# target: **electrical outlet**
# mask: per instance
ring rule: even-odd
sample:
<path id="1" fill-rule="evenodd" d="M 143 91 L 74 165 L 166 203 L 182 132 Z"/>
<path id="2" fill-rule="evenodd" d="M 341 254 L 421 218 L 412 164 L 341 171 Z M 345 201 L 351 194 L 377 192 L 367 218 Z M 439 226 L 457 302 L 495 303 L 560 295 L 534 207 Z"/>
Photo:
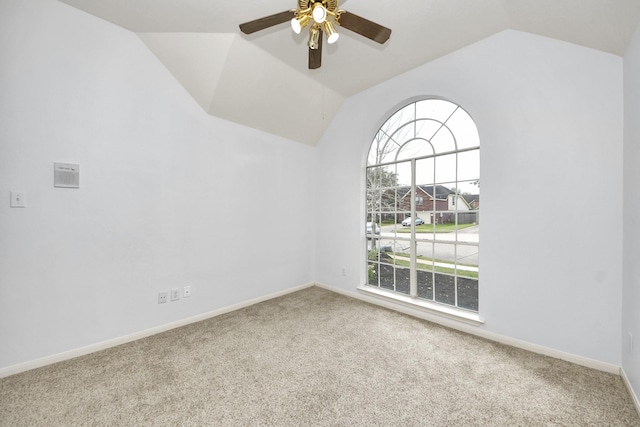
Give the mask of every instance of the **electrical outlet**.
<path id="1" fill-rule="evenodd" d="M 633 335 L 630 331 L 628 334 L 629 340 L 629 354 L 632 354 L 633 352 Z"/>
<path id="2" fill-rule="evenodd" d="M 158 304 L 167 303 L 168 295 L 168 291 L 158 292 Z"/>
<path id="3" fill-rule="evenodd" d="M 191 295 L 191 290 L 190 286 L 184 286 L 183 290 L 183 294 L 184 298 L 190 297 Z"/>
<path id="4" fill-rule="evenodd" d="M 178 288 L 172 288 L 171 291 L 171 300 L 174 301 L 179 300 L 180 298 L 180 289 Z"/>
<path id="5" fill-rule="evenodd" d="M 342 269 L 342 276 L 347 276 L 347 271 L 346 267 L 343 266 Z"/>

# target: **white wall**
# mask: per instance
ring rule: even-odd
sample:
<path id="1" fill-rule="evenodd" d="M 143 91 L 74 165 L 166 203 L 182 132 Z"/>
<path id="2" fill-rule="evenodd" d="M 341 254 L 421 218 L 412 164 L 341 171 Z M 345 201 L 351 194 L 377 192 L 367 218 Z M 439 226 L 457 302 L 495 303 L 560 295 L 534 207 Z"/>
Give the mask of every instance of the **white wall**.
<path id="1" fill-rule="evenodd" d="M 480 133 L 481 149 L 482 202 L 480 308 L 485 330 L 598 361 L 620 365 L 620 323 L 622 267 L 622 58 L 528 33 L 505 31 L 384 83 L 349 99 L 341 110 L 318 145 L 318 222 L 317 281 L 351 291 L 365 282 L 363 168 L 368 147 L 379 126 L 399 106 L 416 96 L 436 95 L 458 103 L 474 117 Z M 344 265 L 347 275 L 340 274 Z"/>
<path id="2" fill-rule="evenodd" d="M 0 6 L 0 201 L 0 274 L 0 368 L 108 340 L 315 280 L 352 291 L 365 281 L 363 170 L 368 144 L 379 126 L 396 107 L 417 96 L 438 95 L 459 103 L 477 120 L 482 147 L 481 313 L 485 330 L 624 367 L 637 389 L 640 382 L 639 360 L 621 354 L 627 329 L 639 336 L 637 268 L 633 264 L 640 250 L 632 241 L 639 205 L 633 199 L 638 134 L 638 97 L 627 97 L 625 159 L 625 295 L 622 339 L 620 329 L 622 266 L 622 172 L 622 58 L 521 32 L 506 31 L 348 99 L 316 149 L 207 116 L 134 34 L 52 0 L 3 0 Z M 52 182 L 54 161 L 80 163 L 81 189 L 55 189 Z M 640 43 L 637 37 L 625 60 L 627 94 L 639 92 Z M 193 297 L 158 306 L 157 291 L 191 284 Z M 28 196 L 26 209 L 9 209 L 9 191 L 24 190 Z"/>
<path id="3" fill-rule="evenodd" d="M 315 149 L 208 116 L 134 34 L 53 0 L 3 0 L 0 4 L 0 298 L 0 368 L 105 341 L 313 281 L 314 241 L 309 219 L 313 214 L 312 186 Z M 53 188 L 53 162 L 80 163 L 80 190 Z M 191 298 L 158 306 L 157 291 L 189 284 L 194 290 Z M 27 209 L 9 209 L 9 191 L 27 191 Z"/>
<path id="4" fill-rule="evenodd" d="M 640 396 L 640 262 L 640 200 L 640 119 L 640 52 L 640 27 L 636 32 L 624 60 L 625 109 L 624 144 L 624 252 L 622 326 L 622 366 L 635 391 L 636 396 Z M 633 335 L 635 342 L 631 353 L 629 343 L 629 332 Z"/>

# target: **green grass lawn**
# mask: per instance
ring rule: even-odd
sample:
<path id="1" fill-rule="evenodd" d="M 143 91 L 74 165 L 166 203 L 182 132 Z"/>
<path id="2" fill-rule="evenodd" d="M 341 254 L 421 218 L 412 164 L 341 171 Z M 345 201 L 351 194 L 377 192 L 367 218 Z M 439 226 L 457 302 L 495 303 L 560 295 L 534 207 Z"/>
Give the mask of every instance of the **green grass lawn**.
<path id="1" fill-rule="evenodd" d="M 437 273 L 443 273 L 453 275 L 454 273 L 454 269 L 440 266 L 435 266 L 418 262 L 417 269 L 424 271 L 434 271 Z M 457 271 L 458 276 L 472 278 L 477 279 L 479 276 L 478 272 L 473 271 L 461 270 Z M 410 262 L 406 260 L 396 258 L 392 264 L 405 267 L 410 267 Z"/>
<path id="2" fill-rule="evenodd" d="M 446 223 L 444 224 L 435 224 L 435 233 L 448 233 L 456 230 L 456 225 L 457 224 L 453 224 Z M 421 233 L 429 233 L 434 232 L 434 224 L 424 224 L 416 226 L 416 232 Z M 398 233 L 411 233 L 411 227 L 404 227 L 397 230 Z M 457 229 L 460 230 L 476 225 L 477 224 L 458 224 Z"/>

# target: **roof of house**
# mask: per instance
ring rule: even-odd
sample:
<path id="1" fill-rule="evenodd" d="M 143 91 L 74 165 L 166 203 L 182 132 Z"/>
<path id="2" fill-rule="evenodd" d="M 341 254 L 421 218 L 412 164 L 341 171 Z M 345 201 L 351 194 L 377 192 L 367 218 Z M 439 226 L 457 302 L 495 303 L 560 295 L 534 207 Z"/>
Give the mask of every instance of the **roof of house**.
<path id="1" fill-rule="evenodd" d="M 479 200 L 480 196 L 478 195 L 463 194 L 462 196 L 465 200 L 466 202 L 470 204 L 474 201 L 477 201 L 479 204 Z"/>
<path id="2" fill-rule="evenodd" d="M 435 199 L 445 199 L 451 194 L 456 194 L 452 190 L 442 185 L 418 185 L 417 187 L 429 196 L 433 198 L 435 193 Z M 398 187 L 398 194 L 403 198 L 409 194 L 410 190 L 409 186 Z"/>
<path id="3" fill-rule="evenodd" d="M 456 194 L 452 190 L 442 185 L 418 185 L 418 187 L 430 196 L 434 198 L 434 193 L 436 199 L 443 199 L 447 198 L 451 194 Z"/>

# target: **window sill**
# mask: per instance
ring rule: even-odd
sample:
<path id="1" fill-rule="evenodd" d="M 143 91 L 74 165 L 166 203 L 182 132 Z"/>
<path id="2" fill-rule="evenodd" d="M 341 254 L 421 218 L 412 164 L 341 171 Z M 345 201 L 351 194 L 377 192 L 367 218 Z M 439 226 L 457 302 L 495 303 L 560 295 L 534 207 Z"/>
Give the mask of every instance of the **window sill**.
<path id="1" fill-rule="evenodd" d="M 431 302 L 411 297 L 411 296 L 400 294 L 366 285 L 362 285 L 357 288 L 360 292 L 389 301 L 400 304 L 404 306 L 451 319 L 461 321 L 465 323 L 478 326 L 484 324 L 478 313 L 468 311 L 451 307 L 441 304 Z"/>

